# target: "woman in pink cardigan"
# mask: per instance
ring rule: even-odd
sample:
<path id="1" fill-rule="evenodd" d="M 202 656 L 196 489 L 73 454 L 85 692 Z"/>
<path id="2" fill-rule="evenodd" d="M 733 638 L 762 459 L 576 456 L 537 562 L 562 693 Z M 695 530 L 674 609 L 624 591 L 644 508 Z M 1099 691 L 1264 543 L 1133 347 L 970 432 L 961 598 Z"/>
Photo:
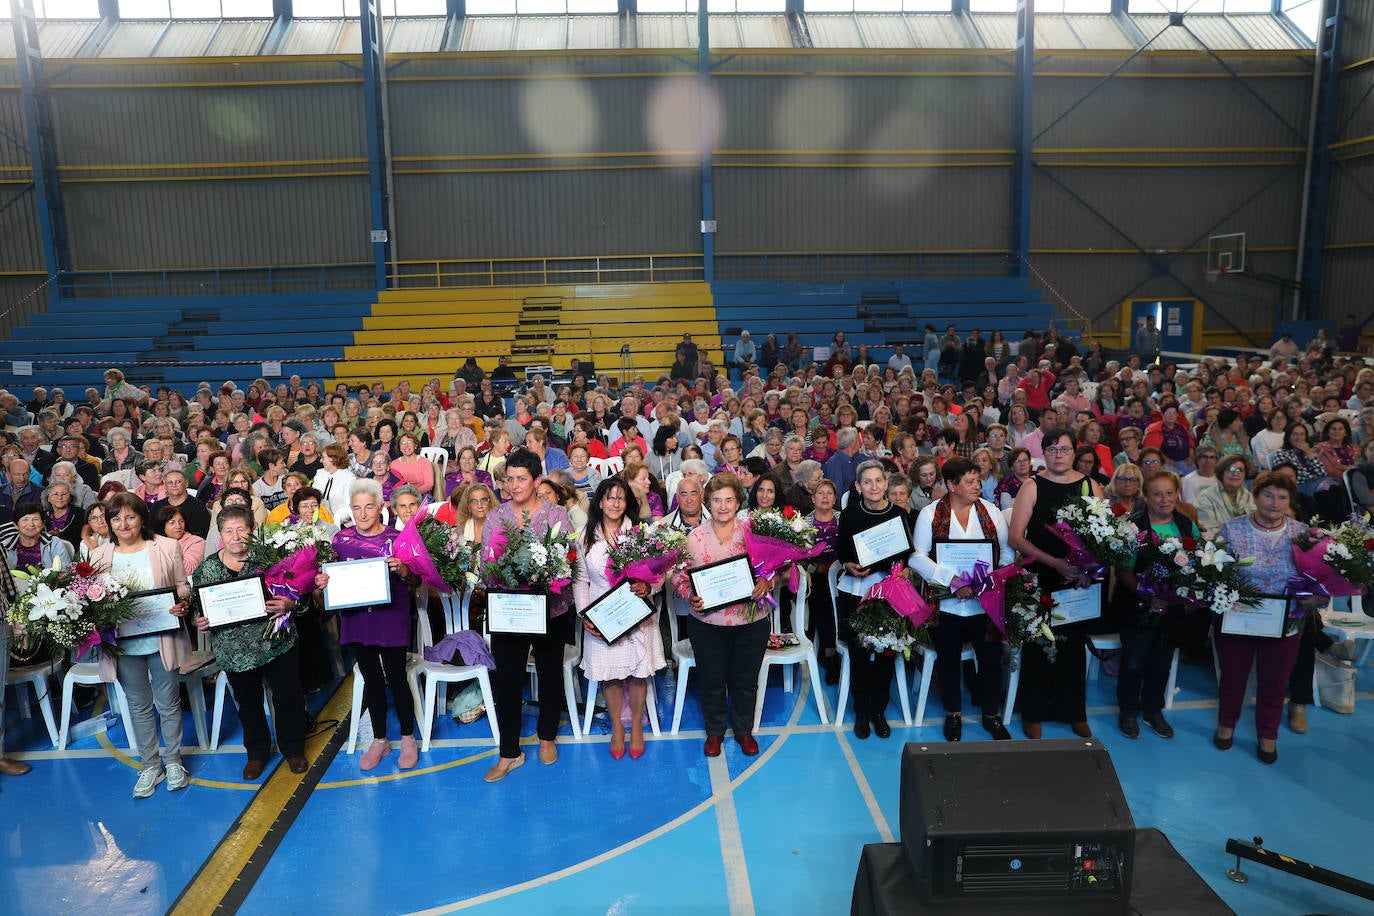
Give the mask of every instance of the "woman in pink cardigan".
<path id="1" fill-rule="evenodd" d="M 106 655 L 101 658 L 101 676 L 106 681 L 118 680 L 127 697 L 132 728 L 143 766 L 133 791 L 135 798 L 151 797 L 160 781 L 167 780 L 169 792 L 184 788 L 191 782 L 180 756 L 182 717 L 179 696 L 179 672 L 181 664 L 190 657 L 191 647 L 186 633 L 180 629 L 173 632 L 121 640 L 119 658 Z M 112 540 L 93 550 L 91 564 L 121 577 L 138 578 L 143 590 L 175 587 L 178 600 L 172 612 L 180 616 L 186 614 L 189 589 L 183 556 L 176 541 L 153 534 L 147 505 L 138 497 L 126 492 L 113 495 L 105 506 Z M 154 706 L 161 717 L 165 750 L 160 751 Z"/>
<path id="2" fill-rule="evenodd" d="M 434 486 L 434 465 L 429 459 L 419 454 L 421 446 L 420 438 L 413 432 L 403 431 L 398 438 L 400 456 L 392 461 L 390 470 L 409 484 L 413 485 L 423 494 L 428 495 L 432 493 Z"/>

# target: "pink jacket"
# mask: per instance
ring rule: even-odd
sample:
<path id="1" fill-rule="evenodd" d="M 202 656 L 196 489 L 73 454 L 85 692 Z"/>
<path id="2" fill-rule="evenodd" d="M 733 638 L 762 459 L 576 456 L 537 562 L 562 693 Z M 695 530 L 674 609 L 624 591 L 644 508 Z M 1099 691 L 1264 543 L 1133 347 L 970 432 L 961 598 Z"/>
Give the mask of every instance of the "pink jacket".
<path id="1" fill-rule="evenodd" d="M 148 544 L 155 588 L 177 587 L 179 596 L 185 597 L 189 592 L 185 563 L 178 541 L 156 535 Z M 160 635 L 160 655 L 165 668 L 170 672 L 177 672 L 183 663 L 189 659 L 192 648 L 185 632 L 180 630 L 174 633 Z M 92 552 L 90 562 L 98 568 L 109 569 L 113 561 L 114 543 L 105 543 Z M 103 654 L 99 663 L 102 681 L 113 682 L 117 679 L 117 658 Z"/>

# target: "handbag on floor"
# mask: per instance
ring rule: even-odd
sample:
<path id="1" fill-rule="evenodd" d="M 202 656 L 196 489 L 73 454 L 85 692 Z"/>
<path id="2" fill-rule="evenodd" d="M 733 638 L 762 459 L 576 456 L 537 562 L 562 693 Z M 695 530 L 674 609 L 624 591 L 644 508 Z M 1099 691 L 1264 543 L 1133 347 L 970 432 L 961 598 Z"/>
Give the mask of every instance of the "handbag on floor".
<path id="1" fill-rule="evenodd" d="M 1352 662 L 1323 653 L 1317 653 L 1315 657 L 1314 686 L 1322 706 L 1339 713 L 1352 714 L 1355 709 L 1356 670 Z"/>

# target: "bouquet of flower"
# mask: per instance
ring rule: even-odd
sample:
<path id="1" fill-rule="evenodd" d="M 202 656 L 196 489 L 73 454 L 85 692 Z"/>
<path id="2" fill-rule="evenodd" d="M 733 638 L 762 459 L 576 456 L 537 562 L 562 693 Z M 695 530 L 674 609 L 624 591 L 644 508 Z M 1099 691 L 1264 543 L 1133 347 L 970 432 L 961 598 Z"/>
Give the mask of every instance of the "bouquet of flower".
<path id="1" fill-rule="evenodd" d="M 1139 557 L 1145 562 L 1137 564 L 1138 594 L 1149 606 L 1151 617 L 1163 614 L 1169 605 L 1203 608 L 1220 615 L 1240 603 L 1254 606 L 1258 601 L 1258 592 L 1239 575 L 1239 568 L 1253 564 L 1253 558 L 1239 560 L 1227 551 L 1225 542 L 1220 539 L 1199 541 L 1191 537 L 1160 538 L 1152 532 L 1143 532 L 1139 540 Z"/>
<path id="2" fill-rule="evenodd" d="M 1298 574 L 1289 584 L 1288 593 L 1298 595 L 1345 596 L 1366 594 L 1374 583 L 1374 530 L 1357 520 L 1350 520 L 1330 529 L 1310 528 L 1294 540 L 1294 559 Z"/>
<path id="3" fill-rule="evenodd" d="M 642 581 L 653 587 L 658 585 L 671 570 L 681 562 L 687 543 L 686 532 L 660 523 L 653 523 L 638 526 L 620 536 L 614 546 L 608 550 L 607 575 L 613 587 L 627 580 Z"/>
<path id="4" fill-rule="evenodd" d="M 401 559 L 412 573 L 420 577 L 422 581 L 442 594 L 454 592 L 461 594 L 476 583 L 476 552 L 462 541 L 459 531 L 424 513 L 418 513 L 410 519 L 400 535 L 391 542 L 392 554 Z"/>
<path id="5" fill-rule="evenodd" d="M 1004 630 L 1007 645 L 1013 649 L 1021 649 L 1027 644 L 1039 646 L 1048 660 L 1054 661 L 1057 649 L 1056 638 L 1051 626 L 1055 602 L 1050 592 L 1041 592 L 1036 576 L 1017 564 L 1006 568 L 1016 570 L 1004 583 L 1005 611 Z"/>
<path id="6" fill-rule="evenodd" d="M 556 523 L 540 537 L 527 528 L 520 528 L 509 522 L 491 540 L 484 552 L 479 574 L 481 581 L 491 588 L 517 589 L 524 591 L 546 591 L 559 594 L 571 583 L 577 560 L 576 531 L 561 532 L 561 523 Z"/>
<path id="7" fill-rule="evenodd" d="M 103 647 L 109 652 L 117 652 L 114 631 L 118 624 L 134 615 L 134 594 L 140 585 L 129 575 L 116 576 L 83 562 L 64 568 L 58 559 L 50 569 L 15 571 L 12 575 L 24 586 L 7 612 L 10 623 L 24 628 L 31 638 L 41 639 L 72 652 L 78 660 L 93 648 Z"/>
<path id="8" fill-rule="evenodd" d="M 860 605 L 849 618 L 849 626 L 855 633 L 860 646 L 876 654 L 894 656 L 899 653 L 908 660 L 912 645 L 933 646 L 929 625 L 933 611 L 919 595 L 910 581 L 901 574 L 903 565 L 899 562 L 893 564 L 889 576 L 869 589 Z"/>
<path id="9" fill-rule="evenodd" d="M 970 587 L 990 620 L 1001 632 L 1006 633 L 1006 598 L 1005 581 L 1021 572 L 1020 564 L 1014 564 L 994 569 L 985 562 L 979 560 L 969 573 L 955 576 L 947 587 L 931 583 L 927 587 L 932 600 L 938 602 L 952 597 L 954 593 L 965 587 Z"/>
<path id="10" fill-rule="evenodd" d="M 263 571 L 264 581 L 271 595 L 298 601 L 315 588 L 315 580 L 323 564 L 338 559 L 331 540 L 321 529 L 307 522 L 284 523 L 263 525 L 252 532 L 248 540 L 249 555 L 248 566 Z M 263 632 L 264 638 L 272 639 L 282 636 L 291 624 L 290 614 L 270 619 Z"/>
<path id="11" fill-rule="evenodd" d="M 1124 510 L 1115 509 L 1100 497 L 1080 497 L 1074 498 L 1058 511 L 1056 522 L 1049 529 L 1069 547 L 1068 562 L 1081 569 L 1093 579 L 1103 579 L 1109 567 L 1133 568 L 1139 532 L 1135 524 L 1124 517 Z"/>
<path id="12" fill-rule="evenodd" d="M 816 556 L 823 551 L 825 545 L 817 543 L 817 529 L 798 513 L 789 520 L 778 510 L 752 511 L 745 530 L 747 551 L 756 576 L 768 579 L 790 564 L 789 587 L 795 593 L 800 586 L 800 577 L 796 563 Z"/>

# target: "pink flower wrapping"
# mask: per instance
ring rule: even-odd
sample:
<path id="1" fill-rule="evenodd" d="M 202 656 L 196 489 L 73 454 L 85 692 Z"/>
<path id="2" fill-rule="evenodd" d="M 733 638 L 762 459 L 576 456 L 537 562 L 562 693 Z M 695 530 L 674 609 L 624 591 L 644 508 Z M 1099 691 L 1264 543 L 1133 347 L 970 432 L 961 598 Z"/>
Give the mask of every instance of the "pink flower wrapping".
<path id="1" fill-rule="evenodd" d="M 611 568 L 613 561 L 607 560 L 607 575 L 609 583 L 614 587 L 627 580 L 641 581 L 653 587 L 658 586 L 667 574 L 680 561 L 681 555 L 679 551 L 673 551 L 660 556 L 638 559 L 627 564 L 621 572 L 617 573 Z"/>
<path id="2" fill-rule="evenodd" d="M 966 586 L 972 586 L 975 590 L 977 599 L 992 623 L 1005 635 L 1006 629 L 1005 585 L 1007 580 L 1021 571 L 1019 563 L 991 570 L 986 563 L 979 561 L 970 576 L 958 576 L 951 582 L 949 587 L 951 592 Z"/>
<path id="3" fill-rule="evenodd" d="M 878 599 L 886 601 L 897 613 L 909 619 L 914 627 L 918 628 L 930 618 L 933 612 L 929 606 L 921 597 L 912 583 L 900 574 L 904 568 L 903 563 L 897 562 L 892 565 L 889 576 L 872 586 L 865 595 L 864 601 Z"/>
<path id="4" fill-rule="evenodd" d="M 264 572 L 264 581 L 271 593 L 278 596 L 299 600 L 301 596 L 313 590 L 315 577 L 320 571 L 316 547 L 310 546 L 287 556 Z"/>
<path id="5" fill-rule="evenodd" d="M 451 593 L 453 589 L 447 584 L 435 565 L 418 527 L 424 513 L 417 513 L 406 525 L 402 532 L 392 543 L 392 555 L 398 558 L 427 585 L 435 589 L 441 594 Z"/>
<path id="6" fill-rule="evenodd" d="M 773 538 L 755 534 L 750 527 L 746 526 L 745 531 L 747 552 L 756 576 L 769 579 L 788 565 L 818 556 L 824 549 L 824 545 L 819 543 L 810 548 L 804 548 Z M 789 589 L 795 593 L 801 584 L 799 570 L 793 565 L 789 577 Z"/>
<path id="7" fill-rule="evenodd" d="M 1352 596 L 1364 594 L 1363 589 L 1348 581 L 1328 565 L 1325 559 L 1326 552 L 1331 543 L 1331 537 L 1323 537 L 1306 550 L 1295 544 L 1293 548 L 1293 557 L 1296 570 L 1299 576 L 1307 576 L 1319 583 L 1329 596 Z"/>

